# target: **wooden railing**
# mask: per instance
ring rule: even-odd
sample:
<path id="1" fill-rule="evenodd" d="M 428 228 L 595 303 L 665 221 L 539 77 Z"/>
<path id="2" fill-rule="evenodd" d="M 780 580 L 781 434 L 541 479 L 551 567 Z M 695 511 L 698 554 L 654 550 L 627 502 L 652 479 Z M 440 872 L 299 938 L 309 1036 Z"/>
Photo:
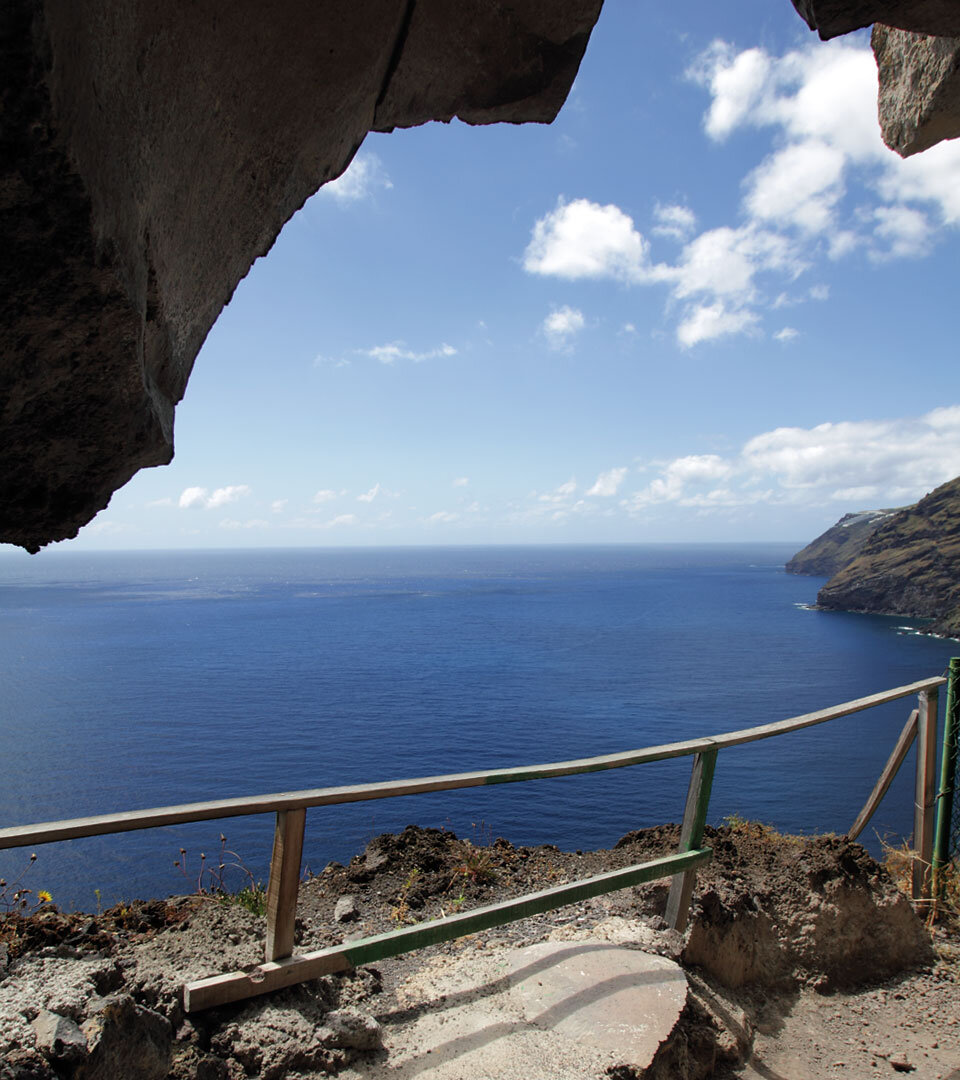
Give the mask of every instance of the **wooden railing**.
<path id="1" fill-rule="evenodd" d="M 696 870 L 711 858 L 711 850 L 702 846 L 713 775 L 719 750 L 807 728 L 915 694 L 919 703 L 854 828 L 859 833 L 876 808 L 914 737 L 918 739 L 913 878 L 914 898 L 921 900 L 927 895 L 933 836 L 938 691 L 945 678 L 931 678 L 829 708 L 757 727 L 614 754 L 525 767 L 477 771 L 414 779 L 334 787 L 194 803 L 0 829 L 0 849 L 198 821 L 273 812 L 277 817 L 267 896 L 266 962 L 249 971 L 216 976 L 185 985 L 183 1006 L 189 1012 L 244 999 L 317 977 L 493 927 L 613 891 L 671 875 L 666 920 L 679 931 L 686 926 Z M 295 916 L 307 808 L 602 771 L 684 756 L 694 757 L 677 854 L 441 919 L 306 954 L 293 956 Z"/>

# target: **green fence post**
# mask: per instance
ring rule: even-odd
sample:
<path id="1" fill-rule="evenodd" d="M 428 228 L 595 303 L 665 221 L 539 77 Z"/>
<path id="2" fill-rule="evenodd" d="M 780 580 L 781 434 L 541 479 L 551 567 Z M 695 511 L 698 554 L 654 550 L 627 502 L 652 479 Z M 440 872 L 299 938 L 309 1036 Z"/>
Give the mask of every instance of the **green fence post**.
<path id="1" fill-rule="evenodd" d="M 949 863 L 952 855 L 951 848 L 954 796 L 960 728 L 960 656 L 950 659 L 949 667 L 940 779 L 933 860 L 934 884 L 935 896 L 939 895 L 938 871 Z"/>

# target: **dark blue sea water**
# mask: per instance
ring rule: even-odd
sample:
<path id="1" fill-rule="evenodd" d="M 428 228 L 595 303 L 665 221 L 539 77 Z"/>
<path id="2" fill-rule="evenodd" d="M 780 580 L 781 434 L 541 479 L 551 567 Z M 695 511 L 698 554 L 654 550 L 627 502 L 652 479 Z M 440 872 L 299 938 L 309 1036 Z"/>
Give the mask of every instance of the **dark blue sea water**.
<path id="1" fill-rule="evenodd" d="M 821 581 L 785 575 L 782 564 L 798 545 L 737 545 L 106 553 L 46 552 L 32 559 L 6 553 L 0 562 L 0 822 L 13 824 L 214 798 L 589 756 L 770 722 L 941 673 L 958 644 L 905 632 L 905 620 L 808 611 Z M 475 836 L 504 835 L 518 843 L 551 842 L 568 849 L 610 845 L 627 830 L 680 819 L 690 763 L 688 759 L 592 775 L 309 810 L 304 861 L 314 869 L 359 852 L 373 835 L 414 822 Z M 868 793 L 913 702 L 905 701 L 802 732 L 720 753 L 709 820 L 736 813 L 794 831 L 846 830 Z M 182 845 L 191 860 L 216 848 L 220 829 L 258 875 L 265 874 L 273 822 L 264 815 L 43 846 L 27 880 L 66 907 L 92 908 L 99 888 L 103 902 L 184 890 L 173 864 Z M 874 822 L 881 833 L 905 834 L 911 830 L 911 758 Z M 0 851 L 0 874 L 10 879 L 28 854 Z"/>

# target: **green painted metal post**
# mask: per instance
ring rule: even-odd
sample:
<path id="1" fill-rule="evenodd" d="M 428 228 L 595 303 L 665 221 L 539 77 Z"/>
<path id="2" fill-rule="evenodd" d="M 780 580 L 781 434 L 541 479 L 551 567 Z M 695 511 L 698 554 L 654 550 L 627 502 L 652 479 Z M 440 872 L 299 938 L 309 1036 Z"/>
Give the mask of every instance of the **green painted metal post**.
<path id="1" fill-rule="evenodd" d="M 960 656 L 950 659 L 940 778 L 938 794 L 936 826 L 933 860 L 935 895 L 939 895 L 938 871 L 949 863 L 951 858 L 951 839 L 958 750 L 958 739 L 960 735 Z"/>

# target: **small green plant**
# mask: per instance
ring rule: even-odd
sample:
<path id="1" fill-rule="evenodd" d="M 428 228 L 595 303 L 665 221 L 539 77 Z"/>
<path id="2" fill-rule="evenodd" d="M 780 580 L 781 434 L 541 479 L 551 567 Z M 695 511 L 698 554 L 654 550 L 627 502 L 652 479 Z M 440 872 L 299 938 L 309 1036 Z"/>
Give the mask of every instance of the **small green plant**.
<path id="1" fill-rule="evenodd" d="M 188 854 L 185 848 L 180 849 L 180 858 L 173 863 L 186 880 L 193 883 L 195 895 L 211 898 L 223 904 L 240 906 L 260 917 L 266 913 L 266 891 L 262 883 L 258 881 L 236 852 L 227 848 L 226 836 L 221 832 L 219 857 L 215 865 L 208 861 L 205 853 L 201 852 L 198 867 L 195 872 L 188 869 Z M 239 877 L 239 885 L 233 884 Z"/>
<path id="2" fill-rule="evenodd" d="M 25 914 L 32 913 L 52 903 L 52 895 L 46 889 L 40 889 L 35 892 L 23 885 L 24 878 L 37 860 L 37 855 L 33 852 L 29 858 L 27 864 L 11 883 L 0 877 L 0 910 L 7 914 Z"/>

